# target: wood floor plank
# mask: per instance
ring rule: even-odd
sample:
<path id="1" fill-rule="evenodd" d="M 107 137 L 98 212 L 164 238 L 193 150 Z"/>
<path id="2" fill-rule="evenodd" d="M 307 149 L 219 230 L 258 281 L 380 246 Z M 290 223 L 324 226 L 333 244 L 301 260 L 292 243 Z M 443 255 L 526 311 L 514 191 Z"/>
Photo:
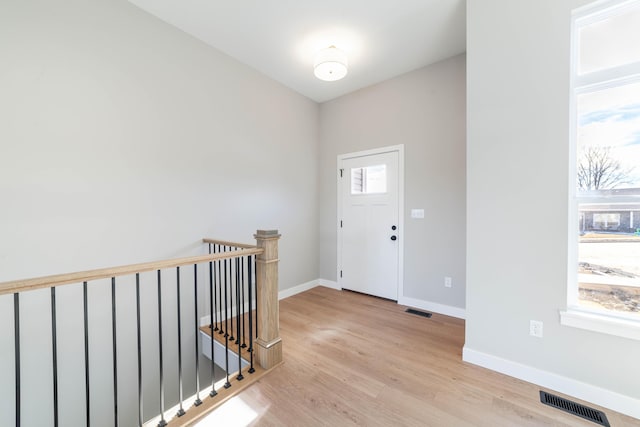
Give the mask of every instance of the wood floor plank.
<path id="1" fill-rule="evenodd" d="M 462 361 L 465 321 L 437 314 L 427 318 L 404 313 L 405 308 L 393 302 L 355 293 L 317 287 L 280 302 L 280 323 L 285 363 L 236 396 L 254 414 L 251 422 L 242 425 L 269 426 L 485 426 L 489 427 L 550 426 L 596 426 L 590 422 L 541 404 L 538 394 L 540 387 Z M 613 427 L 640 426 L 640 421 L 588 403 L 577 401 L 605 412 Z M 212 424 L 201 425 L 215 425 L 216 411 L 210 415 Z"/>

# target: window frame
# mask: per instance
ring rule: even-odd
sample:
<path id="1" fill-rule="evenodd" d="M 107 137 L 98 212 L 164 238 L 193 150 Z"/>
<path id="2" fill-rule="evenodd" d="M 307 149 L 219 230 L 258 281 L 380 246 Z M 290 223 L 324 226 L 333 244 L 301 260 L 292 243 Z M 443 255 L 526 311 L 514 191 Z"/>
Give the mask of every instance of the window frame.
<path id="1" fill-rule="evenodd" d="M 568 251 L 567 290 L 567 308 L 560 311 L 561 324 L 588 330 L 610 334 L 640 341 L 640 320 L 635 316 L 578 305 L 578 248 L 579 206 L 585 203 L 612 203 L 611 197 L 577 195 L 577 100 L 580 95 L 635 83 L 640 83 L 640 61 L 606 69 L 583 74 L 579 74 L 579 58 L 580 48 L 579 31 L 583 27 L 625 12 L 638 6 L 640 0 L 608 0 L 594 3 L 575 10 L 571 15 L 570 51 L 570 92 L 569 96 L 570 108 L 569 162 Z M 616 196 L 615 201 L 621 203 L 627 202 L 629 198 Z M 637 203 L 637 198 L 632 199 Z"/>

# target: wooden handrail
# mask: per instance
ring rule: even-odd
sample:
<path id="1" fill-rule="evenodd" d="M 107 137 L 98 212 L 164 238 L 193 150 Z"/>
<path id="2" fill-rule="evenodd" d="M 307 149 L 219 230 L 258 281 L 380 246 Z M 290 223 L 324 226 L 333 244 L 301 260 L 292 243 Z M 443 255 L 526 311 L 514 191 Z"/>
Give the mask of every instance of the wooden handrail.
<path id="1" fill-rule="evenodd" d="M 86 415 L 90 414 L 89 383 L 92 370 L 102 369 L 102 364 L 97 368 L 89 364 L 89 336 L 99 331 L 89 325 L 89 304 L 87 284 L 104 279 L 126 276 L 130 279 L 136 276 L 136 294 L 135 299 L 136 323 L 125 327 L 135 327 L 137 334 L 138 392 L 138 420 L 143 423 L 143 402 L 142 397 L 143 377 L 159 378 L 161 422 L 165 425 L 165 418 L 163 342 L 177 339 L 179 402 L 179 412 L 200 416 L 231 397 L 231 393 L 225 396 L 224 390 L 238 391 L 251 382 L 257 380 L 256 372 L 262 372 L 282 363 L 282 341 L 279 334 L 278 279 L 278 242 L 280 235 L 277 230 L 256 230 L 256 246 L 206 238 L 202 242 L 226 247 L 209 254 L 111 267 L 0 283 L 0 295 L 13 294 L 14 366 L 16 418 L 18 425 L 22 410 L 20 373 L 27 368 L 21 367 L 21 342 L 34 342 L 33 335 L 20 337 L 21 309 L 36 310 L 47 309 L 45 304 L 20 304 L 20 293 L 40 289 L 51 289 L 50 297 L 54 424 L 58 421 L 58 355 L 66 354 L 58 351 L 58 327 L 64 323 L 57 320 L 56 313 L 67 306 L 56 301 L 56 287 L 69 284 L 80 284 L 84 282 L 84 286 L 68 290 L 82 292 L 83 298 L 85 363 Z M 219 328 L 224 319 L 225 333 L 233 331 L 238 338 L 225 339 L 223 356 L 226 373 L 225 383 L 219 395 L 214 392 L 204 396 L 198 379 L 195 401 L 183 408 L 186 402 L 183 398 L 183 345 L 194 347 L 196 379 L 200 378 L 199 354 L 205 350 L 200 344 L 200 322 L 208 314 L 211 334 L 215 323 Z M 142 303 L 146 306 L 153 303 L 157 296 L 157 312 L 146 313 L 145 318 L 158 318 L 157 326 L 159 371 L 155 373 L 142 370 L 142 327 L 140 283 L 137 273 L 148 273 L 144 278 L 145 283 L 150 282 L 157 270 L 157 294 Z M 184 304 L 180 295 L 189 296 L 189 290 L 182 291 L 180 266 L 205 264 L 209 271 L 209 293 L 206 281 L 199 287 L 197 278 L 205 278 L 207 268 L 202 268 L 201 273 L 194 267 L 193 281 L 187 280 L 189 287 L 193 286 L 192 298 L 193 304 L 188 310 L 196 332 L 185 339 L 181 336 Z M 113 400 L 105 404 L 113 403 L 114 418 L 118 419 L 118 385 L 118 370 L 119 358 L 117 332 L 125 325 L 116 316 L 116 280 L 111 280 L 111 324 L 113 388 Z M 174 275 L 175 292 L 168 295 L 170 303 L 175 303 L 174 309 L 162 306 L 161 270 Z M 233 347 L 237 347 L 237 366 L 242 367 L 243 352 L 249 359 L 245 377 L 241 369 L 234 375 L 228 370 Z M 171 321 L 177 320 L 177 333 L 163 333 L 163 313 L 169 309 Z M 173 420 L 171 426 L 192 425 L 187 416 Z M 219 354 L 214 357 L 215 340 L 211 339 L 210 353 L 212 368 Z M 131 281 L 120 280 L 125 288 Z M 129 301 L 128 309 L 133 308 L 133 301 Z M 236 263 L 218 262 L 229 259 Z M 103 301 L 97 301 L 99 306 L 106 305 Z M 206 299 L 199 303 L 199 295 Z M 213 390 L 217 390 L 216 384 L 212 383 Z M 227 329 L 227 319 L 232 326 Z M 224 305 L 221 299 L 224 291 Z"/>
<path id="2" fill-rule="evenodd" d="M 203 238 L 203 243 L 214 244 L 218 244 L 224 246 L 236 247 L 246 249 L 255 248 L 258 246 L 247 244 L 227 241 L 208 238 Z"/>
<path id="3" fill-rule="evenodd" d="M 166 260 L 134 264 L 122 266 L 90 270 L 79 272 L 46 276 L 35 278 L 11 281 L 0 283 L 0 295 L 54 287 L 67 284 L 80 283 L 138 273 L 196 264 L 209 261 L 213 261 L 260 254 L 264 252 L 264 249 L 253 246 L 243 245 L 248 247 L 241 250 Z"/>

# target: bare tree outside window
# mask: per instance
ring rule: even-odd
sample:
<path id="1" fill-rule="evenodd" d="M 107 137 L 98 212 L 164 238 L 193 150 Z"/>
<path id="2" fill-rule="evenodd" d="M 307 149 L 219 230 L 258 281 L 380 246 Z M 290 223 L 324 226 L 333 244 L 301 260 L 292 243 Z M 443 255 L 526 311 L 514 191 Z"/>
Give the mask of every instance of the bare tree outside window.
<path id="1" fill-rule="evenodd" d="M 640 35 L 640 0 L 613 0 L 574 15 L 572 32 L 573 54 L 571 87 L 572 91 L 572 142 L 574 149 L 570 162 L 575 186 L 569 193 L 572 232 L 569 240 L 569 269 L 576 272 L 570 276 L 568 287 L 568 308 L 619 317 L 640 323 L 640 50 L 637 46 Z M 569 325 L 572 320 L 561 315 L 562 322 Z"/>
<path id="2" fill-rule="evenodd" d="M 586 146 L 582 151 L 577 170 L 577 184 L 579 190 L 592 190 L 613 189 L 619 186 L 627 184 L 633 184 L 632 174 L 635 168 L 627 167 L 623 167 L 619 160 L 615 159 L 611 154 L 611 148 L 603 146 Z"/>

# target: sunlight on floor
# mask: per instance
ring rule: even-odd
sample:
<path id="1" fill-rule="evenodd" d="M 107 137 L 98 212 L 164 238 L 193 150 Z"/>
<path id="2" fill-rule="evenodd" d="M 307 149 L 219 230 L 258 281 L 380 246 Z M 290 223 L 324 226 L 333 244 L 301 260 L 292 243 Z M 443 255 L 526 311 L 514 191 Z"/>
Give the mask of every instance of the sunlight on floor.
<path id="1" fill-rule="evenodd" d="M 244 427 L 249 425 L 257 419 L 261 415 L 243 401 L 241 397 L 235 396 L 220 407 L 210 413 L 204 418 L 194 425 L 198 427 L 212 427 L 216 426 L 235 427 Z"/>

